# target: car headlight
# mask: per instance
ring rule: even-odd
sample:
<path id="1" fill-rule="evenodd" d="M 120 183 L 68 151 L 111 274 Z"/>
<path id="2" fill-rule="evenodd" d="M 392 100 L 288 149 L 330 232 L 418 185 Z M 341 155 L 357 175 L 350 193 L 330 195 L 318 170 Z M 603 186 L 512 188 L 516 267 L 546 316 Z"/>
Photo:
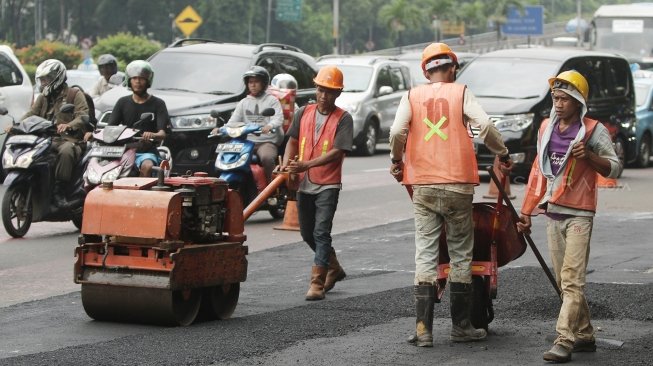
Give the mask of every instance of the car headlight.
<path id="1" fill-rule="evenodd" d="M 357 112 L 361 105 L 361 102 L 355 102 L 347 104 L 345 104 L 343 109 L 344 109 L 350 113 L 350 114 L 354 114 Z"/>
<path id="2" fill-rule="evenodd" d="M 191 115 L 179 116 L 171 117 L 171 123 L 173 129 L 213 129 L 216 125 L 216 120 L 208 114 L 199 114 L 195 115 Z"/>
<path id="3" fill-rule="evenodd" d="M 518 132 L 525 129 L 531 125 L 533 121 L 534 115 L 533 113 L 526 113 L 528 114 L 504 115 L 499 117 L 495 117 L 491 118 L 499 131 L 509 131 Z"/>

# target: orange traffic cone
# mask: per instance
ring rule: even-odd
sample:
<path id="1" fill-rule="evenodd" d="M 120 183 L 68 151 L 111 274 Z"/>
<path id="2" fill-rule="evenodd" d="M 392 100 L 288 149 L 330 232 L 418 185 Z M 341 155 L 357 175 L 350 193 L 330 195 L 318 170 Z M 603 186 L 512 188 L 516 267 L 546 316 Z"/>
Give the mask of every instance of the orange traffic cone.
<path id="1" fill-rule="evenodd" d="M 288 199 L 286 205 L 283 222 L 281 226 L 274 227 L 275 230 L 281 230 L 298 231 L 300 230 L 299 225 L 298 218 L 297 201 Z"/>
<path id="2" fill-rule="evenodd" d="M 600 174 L 597 173 L 597 186 L 600 188 L 620 188 L 621 186 L 615 178 L 608 178 L 604 177 Z"/>
<path id="3" fill-rule="evenodd" d="M 498 189 L 495 183 L 491 180 L 489 184 L 489 188 L 487 194 L 483 196 L 483 198 L 490 199 L 497 199 L 499 194 Z M 496 157 L 494 163 L 493 168 L 494 172 L 500 181 L 503 177 L 503 173 L 500 171 L 499 166 L 500 162 L 498 157 Z M 504 190 L 507 195 L 509 199 L 514 199 L 517 197 L 511 193 L 510 186 L 510 181 L 509 176 L 505 183 Z"/>

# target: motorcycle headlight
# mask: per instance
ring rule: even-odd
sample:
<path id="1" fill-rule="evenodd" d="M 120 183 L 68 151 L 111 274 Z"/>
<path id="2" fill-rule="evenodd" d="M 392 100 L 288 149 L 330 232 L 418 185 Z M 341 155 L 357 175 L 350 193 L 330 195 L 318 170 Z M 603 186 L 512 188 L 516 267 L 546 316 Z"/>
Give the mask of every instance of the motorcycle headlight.
<path id="1" fill-rule="evenodd" d="M 122 169 L 122 165 L 117 167 L 107 172 L 103 175 L 101 179 L 102 183 L 113 182 L 117 179 Z"/>
<path id="2" fill-rule="evenodd" d="M 250 155 L 246 153 L 241 156 L 240 157 L 236 162 L 228 163 L 224 163 L 218 159 L 215 165 L 217 169 L 222 170 L 230 170 L 238 167 L 246 163 Z"/>
<path id="3" fill-rule="evenodd" d="M 171 123 L 173 129 L 213 129 L 216 125 L 216 120 L 208 114 L 197 114 L 195 115 L 190 115 L 171 117 Z"/>
<path id="4" fill-rule="evenodd" d="M 8 150 L 4 152 L 3 157 L 3 161 L 2 159 L 3 166 L 5 169 L 9 168 L 13 166 L 13 160 L 11 155 Z"/>
<path id="5" fill-rule="evenodd" d="M 533 113 L 528 113 L 526 114 L 506 115 L 492 118 L 493 121 L 496 127 L 499 131 L 509 131 L 518 132 L 526 128 L 531 125 L 533 121 L 534 115 Z"/>
<path id="6" fill-rule="evenodd" d="M 26 153 L 21 155 L 18 157 L 13 165 L 17 168 L 28 168 L 31 164 L 33 160 L 33 156 L 37 153 L 37 149 L 32 149 Z"/>

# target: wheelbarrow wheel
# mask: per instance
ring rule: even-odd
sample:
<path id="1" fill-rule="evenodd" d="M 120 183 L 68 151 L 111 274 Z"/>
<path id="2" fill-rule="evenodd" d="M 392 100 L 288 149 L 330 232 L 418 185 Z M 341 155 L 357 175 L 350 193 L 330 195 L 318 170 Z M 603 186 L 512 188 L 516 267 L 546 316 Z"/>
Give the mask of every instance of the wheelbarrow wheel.
<path id="1" fill-rule="evenodd" d="M 485 329 L 487 332 L 489 323 L 493 320 L 494 316 L 492 300 L 489 294 L 487 282 L 489 279 L 483 276 L 472 276 L 472 286 L 473 290 L 472 294 L 472 308 L 471 321 L 473 326 L 478 329 Z"/>

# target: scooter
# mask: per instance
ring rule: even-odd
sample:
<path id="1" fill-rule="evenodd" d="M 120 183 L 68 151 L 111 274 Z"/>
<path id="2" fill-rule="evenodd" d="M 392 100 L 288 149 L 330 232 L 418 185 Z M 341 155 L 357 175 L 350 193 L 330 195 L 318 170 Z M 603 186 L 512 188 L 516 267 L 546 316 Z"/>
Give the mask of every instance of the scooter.
<path id="1" fill-rule="evenodd" d="M 230 125 L 224 125 L 219 127 L 217 134 L 208 136 L 211 138 L 227 138 L 218 144 L 215 151 L 217 155 L 215 162 L 215 167 L 219 173 L 219 177 L 227 182 L 231 188 L 239 191 L 245 208 L 268 184 L 263 168 L 260 164 L 257 155 L 253 153 L 255 143 L 246 139 L 249 134 L 261 135 L 261 126 L 255 123 L 234 123 Z M 287 187 L 283 185 L 257 210 L 267 210 L 273 218 L 279 219 L 284 217 L 288 195 Z M 267 108 L 262 111 L 261 116 L 266 117 L 272 116 L 275 112 L 273 108 Z M 212 111 L 211 117 L 221 120 L 218 111 Z"/>
<path id="2" fill-rule="evenodd" d="M 63 208 L 58 207 L 54 204 L 52 188 L 54 184 L 54 174 L 57 156 L 51 149 L 53 136 L 57 134 L 56 126 L 53 122 L 37 116 L 30 116 L 19 123 L 13 125 L 10 131 L 12 135 L 7 138 L 2 160 L 3 166 L 6 176 L 4 183 L 6 190 L 2 201 L 1 210 L 3 224 L 8 234 L 16 238 L 24 237 L 33 222 L 46 221 L 71 221 L 79 229 L 82 223 L 83 205 L 86 193 L 82 187 L 83 183 L 82 178 L 83 164 L 80 160 L 73 170 L 71 182 L 65 193 L 67 206 Z M 75 105 L 69 104 L 64 104 L 58 113 L 72 113 Z M 0 114 L 7 114 L 6 109 L 0 107 Z"/>
<path id="3" fill-rule="evenodd" d="M 111 126 L 106 126 L 102 129 L 98 129 L 93 132 L 92 145 L 89 152 L 85 158 L 87 160 L 86 169 L 83 175 L 85 191 L 88 191 L 100 184 L 114 181 L 120 178 L 138 175 L 135 166 L 136 151 L 141 139 L 138 135 L 142 132 L 141 127 L 154 120 L 154 113 L 143 113 L 138 121 L 134 123 L 133 129 L 123 125 Z M 157 146 L 159 154 L 167 167 L 164 171 L 169 172 L 171 154 L 166 146 Z"/>

